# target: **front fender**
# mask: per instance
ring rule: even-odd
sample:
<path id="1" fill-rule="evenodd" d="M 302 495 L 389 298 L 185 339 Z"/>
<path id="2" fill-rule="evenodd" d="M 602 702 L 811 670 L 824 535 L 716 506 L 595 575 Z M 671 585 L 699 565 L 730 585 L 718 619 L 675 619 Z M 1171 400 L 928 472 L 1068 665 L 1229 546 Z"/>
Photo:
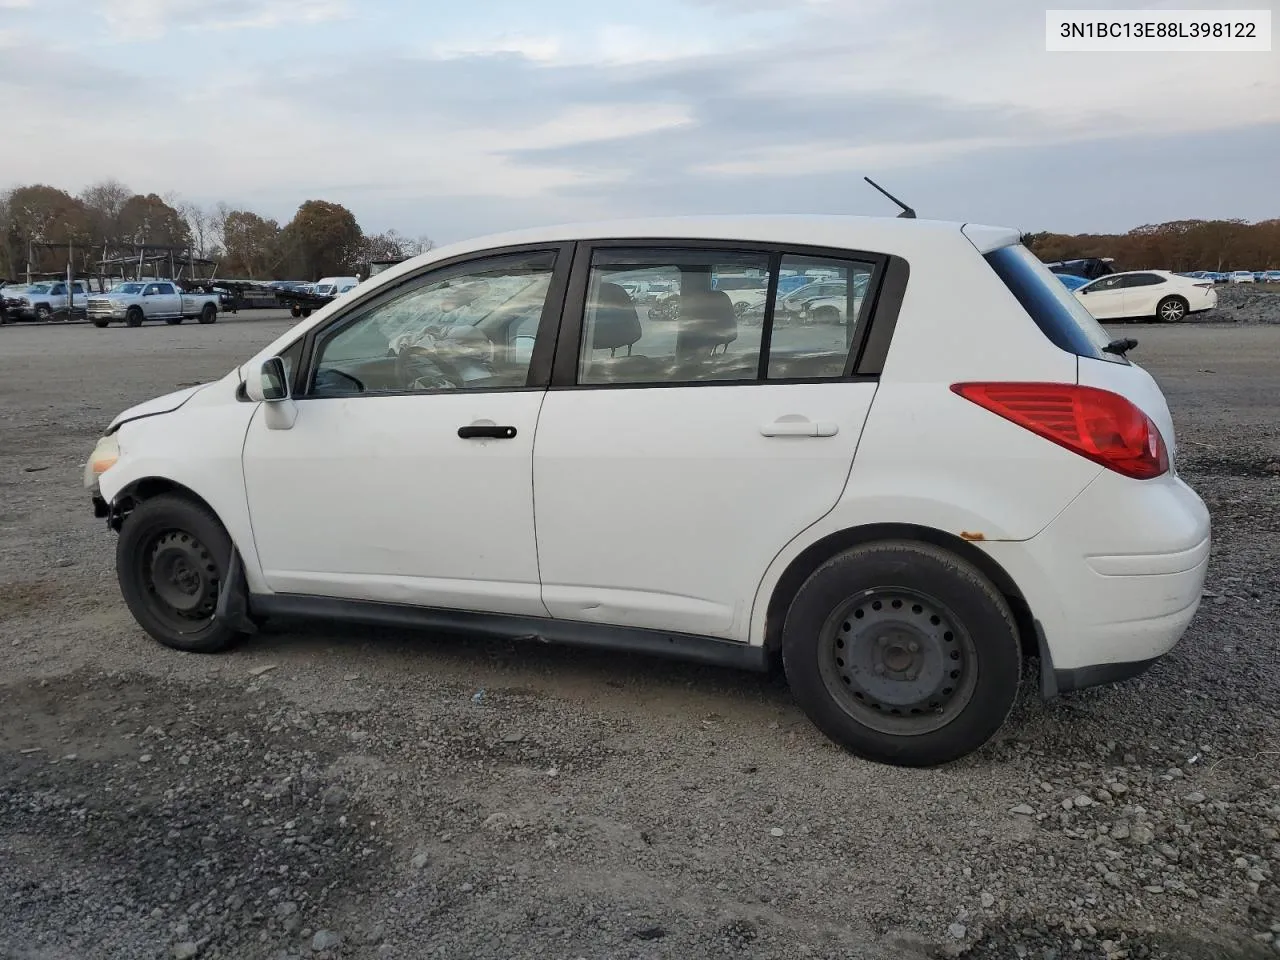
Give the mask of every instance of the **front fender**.
<path id="1" fill-rule="evenodd" d="M 244 438 L 257 404 L 236 402 L 233 396 L 230 402 L 188 403 L 178 411 L 125 422 L 119 429 L 121 458 L 98 478 L 101 497 L 109 504 L 116 504 L 122 496 L 152 481 L 183 487 L 193 493 L 210 507 L 225 527 L 242 558 L 246 580 L 254 593 L 266 590 L 259 565 L 243 481 L 242 454 Z"/>

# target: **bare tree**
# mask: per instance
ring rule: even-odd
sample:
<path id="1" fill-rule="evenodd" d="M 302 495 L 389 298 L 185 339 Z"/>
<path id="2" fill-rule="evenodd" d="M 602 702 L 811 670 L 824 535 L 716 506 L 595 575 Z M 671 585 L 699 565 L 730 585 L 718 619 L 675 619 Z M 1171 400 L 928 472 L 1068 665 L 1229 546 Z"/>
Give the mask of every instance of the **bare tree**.
<path id="1" fill-rule="evenodd" d="M 221 231 L 218 227 L 218 214 L 216 210 L 203 208 L 194 202 L 179 202 L 176 207 L 188 226 L 194 256 L 213 259 L 220 253 L 222 244 Z"/>

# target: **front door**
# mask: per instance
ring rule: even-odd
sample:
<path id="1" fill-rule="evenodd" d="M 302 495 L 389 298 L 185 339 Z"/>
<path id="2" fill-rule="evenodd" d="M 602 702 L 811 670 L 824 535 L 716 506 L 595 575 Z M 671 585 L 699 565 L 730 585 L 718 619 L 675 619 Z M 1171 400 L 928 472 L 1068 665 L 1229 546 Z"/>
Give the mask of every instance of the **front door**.
<path id="1" fill-rule="evenodd" d="M 268 587 L 278 592 L 543 616 L 533 525 L 532 450 L 545 379 L 539 384 L 533 357 L 554 332 L 563 284 L 554 283 L 568 256 L 554 249 L 471 260 L 437 269 L 402 284 L 367 305 L 359 305 L 312 336 L 311 358 L 298 377 L 297 417 L 289 429 L 269 429 L 260 409 L 251 423 L 242 457 L 255 545 Z"/>
<path id="2" fill-rule="evenodd" d="M 1098 320 L 1119 318 L 1125 316 L 1124 289 L 1124 276 L 1116 275 L 1101 278 L 1083 287 L 1077 292 L 1081 301 L 1092 315 Z"/>
<path id="3" fill-rule="evenodd" d="M 775 307 L 754 323 L 736 317 L 728 293 L 711 288 L 711 276 L 777 281 L 792 276 L 838 276 L 851 294 L 860 275 L 878 275 L 882 262 L 726 249 L 682 248 L 674 241 L 671 248 L 598 246 L 580 254 L 572 285 L 555 377 L 544 403 L 534 453 L 537 536 L 545 605 L 554 617 L 746 640 L 755 590 L 770 563 L 787 543 L 831 509 L 843 491 L 876 386 L 874 379 L 854 377 L 845 327 L 840 321 L 800 326 Z M 678 293 L 677 305 L 668 311 L 637 303 L 626 291 L 630 281 L 670 282 Z"/>

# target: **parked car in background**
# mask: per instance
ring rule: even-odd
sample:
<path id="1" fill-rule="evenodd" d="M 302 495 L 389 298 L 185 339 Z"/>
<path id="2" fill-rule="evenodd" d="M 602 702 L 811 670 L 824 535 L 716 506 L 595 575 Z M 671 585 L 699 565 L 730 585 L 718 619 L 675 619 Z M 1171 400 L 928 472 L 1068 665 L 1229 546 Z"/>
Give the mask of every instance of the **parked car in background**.
<path id="1" fill-rule="evenodd" d="M 1086 278 L 1070 274 L 1056 273 L 1055 275 L 1068 289 L 1073 291 L 1091 282 L 1088 278 Z"/>
<path id="2" fill-rule="evenodd" d="M 128 327 L 140 327 L 145 320 L 162 320 L 171 325 L 180 324 L 185 319 L 195 318 L 202 324 L 211 324 L 217 320 L 220 298 L 218 293 L 182 293 L 173 281 L 162 280 L 128 282 L 117 285 L 109 293 L 90 297 L 88 304 L 88 317 L 95 326 L 102 328 L 114 321 L 121 321 Z"/>
<path id="3" fill-rule="evenodd" d="M 1254 275 L 1251 271 L 1243 270 L 1232 271 L 1228 276 L 1230 283 L 1236 284 L 1249 283 L 1254 283 L 1255 279 Z"/>
<path id="4" fill-rule="evenodd" d="M 1280 283 L 1280 270 L 1267 270 L 1263 276 L 1263 281 L 1269 283 Z"/>
<path id="5" fill-rule="evenodd" d="M 1012 229 L 894 217 L 679 217 L 529 230 L 442 247 L 378 274 L 361 297 L 336 299 L 218 380 L 149 401 L 115 416 L 85 463 L 84 484 L 95 514 L 116 531 L 116 576 L 136 622 L 161 644 L 190 652 L 222 651 L 272 617 L 297 616 L 453 630 L 669 655 L 758 670 L 780 660 L 796 700 L 816 725 L 844 748 L 882 762 L 927 767 L 969 755 L 1006 723 L 1024 677 L 1037 677 L 1044 696 L 1135 676 L 1177 644 L 1199 606 L 1212 541 L 1206 505 L 1178 475 L 1174 423 L 1158 384 L 1046 269 Z M 729 267 L 779 276 L 815 264 L 869 280 L 866 308 L 852 328 L 779 324 L 748 330 L 709 278 Z M 658 269 L 679 280 L 675 322 L 655 321 L 621 286 L 633 273 Z M 1023 671 L 1025 655 L 1039 655 L 1039 671 Z"/>
<path id="6" fill-rule="evenodd" d="M 1180 321 L 1189 314 L 1211 309 L 1217 306 L 1217 294 L 1211 281 L 1186 278 L 1168 271 L 1150 270 L 1119 273 L 1104 277 L 1076 289 L 1073 294 L 1097 320 L 1152 319 L 1164 322 Z"/>
<path id="7" fill-rule="evenodd" d="M 58 318 L 66 320 L 84 316 L 88 297 L 91 292 L 89 282 L 82 280 L 73 280 L 70 288 L 64 279 L 32 283 L 14 296 L 13 306 L 9 307 L 9 301 L 6 297 L 6 305 L 11 319 L 30 320 L 45 322 Z"/>
<path id="8" fill-rule="evenodd" d="M 16 312 L 20 303 L 22 292 L 29 286 L 25 283 L 15 282 L 0 286 L 0 323 L 4 323 L 11 319 L 16 319 Z"/>

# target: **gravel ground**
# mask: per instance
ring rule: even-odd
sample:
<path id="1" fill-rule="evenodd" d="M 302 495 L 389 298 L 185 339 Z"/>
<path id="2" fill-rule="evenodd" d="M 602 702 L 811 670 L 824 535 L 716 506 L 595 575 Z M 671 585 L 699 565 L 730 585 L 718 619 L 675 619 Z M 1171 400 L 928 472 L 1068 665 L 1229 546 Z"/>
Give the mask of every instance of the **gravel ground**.
<path id="1" fill-rule="evenodd" d="M 1240 285 L 1217 285 L 1218 305 L 1216 309 L 1190 318 L 1194 322 L 1280 323 L 1280 284 L 1244 284 Z"/>
<path id="2" fill-rule="evenodd" d="M 1280 957 L 1280 754 L 1277 551 L 1280 546 L 1280 327 L 1253 325 L 1124 326 L 1169 396 L 1181 434 L 1182 470 L 1212 508 L 1216 538 L 1204 605 L 1181 646 L 1141 679 L 1044 704 L 1026 690 L 1004 735 L 974 757 L 944 770 L 910 771 L 869 764 L 840 753 L 805 721 L 778 678 L 602 653 L 319 625 L 278 626 L 223 657 L 184 655 L 156 646 L 131 622 L 114 583 L 111 534 L 92 516 L 78 483 L 81 462 L 108 419 L 126 404 L 219 375 L 288 325 L 287 319 L 244 313 L 214 325 L 100 330 L 81 324 L 0 329 L 0 485 L 0 891 L 0 958 L 659 958 L 1139 957 L 1212 960 Z"/>

